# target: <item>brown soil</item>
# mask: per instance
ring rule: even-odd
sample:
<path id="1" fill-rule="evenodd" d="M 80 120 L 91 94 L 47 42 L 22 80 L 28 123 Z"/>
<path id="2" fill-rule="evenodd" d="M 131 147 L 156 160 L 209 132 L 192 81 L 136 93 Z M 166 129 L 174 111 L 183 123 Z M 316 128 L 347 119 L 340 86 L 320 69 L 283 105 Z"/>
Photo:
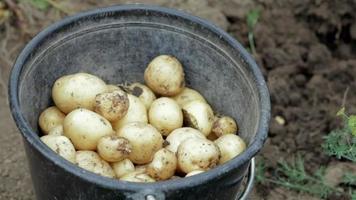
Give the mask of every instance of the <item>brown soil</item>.
<path id="1" fill-rule="evenodd" d="M 269 138 L 261 154 L 265 159 L 269 170 L 275 168 L 279 159 L 289 160 L 298 153 L 305 159 L 306 169 L 311 172 L 321 165 L 330 167 L 338 166 L 342 163 L 325 155 L 320 147 L 323 141 L 323 136 L 333 129 L 339 126 L 340 122 L 334 115 L 343 104 L 350 113 L 356 113 L 356 29 L 355 19 L 356 1 L 348 0 L 297 0 L 256 0 L 252 1 L 242 0 L 201 0 L 197 1 L 189 0 L 170 1 L 166 0 L 152 0 L 148 2 L 187 10 L 194 14 L 208 19 L 225 29 L 247 47 L 248 45 L 246 20 L 245 16 L 249 9 L 259 8 L 262 12 L 259 22 L 255 28 L 256 52 L 255 58 L 261 67 L 269 86 L 273 108 Z M 11 4 L 12 0 L 6 0 L 13 14 L 9 19 L 2 22 L 0 17 L 0 157 L 1 161 L 0 168 L 0 199 L 34 199 L 30 178 L 20 136 L 17 132 L 16 128 L 10 117 L 6 97 L 6 88 L 9 71 L 16 55 L 26 42 L 37 32 L 52 22 L 61 18 L 66 14 L 54 8 L 44 11 L 40 11 L 27 3 Z M 258 185 L 251 198 L 272 200 L 298 199 L 313 200 L 317 198 L 304 194 L 300 194 L 272 185 Z M 84 1 L 64 1 L 60 5 L 73 13 L 81 10 L 126 2 L 109 0 L 101 1 L 88 0 Z M 281 125 L 274 119 L 278 116 L 285 120 L 285 124 Z"/>

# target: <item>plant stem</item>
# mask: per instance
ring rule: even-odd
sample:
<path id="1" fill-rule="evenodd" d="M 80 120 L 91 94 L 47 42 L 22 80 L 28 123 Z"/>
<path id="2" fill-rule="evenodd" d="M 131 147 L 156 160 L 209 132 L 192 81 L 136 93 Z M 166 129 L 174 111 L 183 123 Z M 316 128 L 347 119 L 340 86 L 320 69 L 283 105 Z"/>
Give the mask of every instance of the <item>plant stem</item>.
<path id="1" fill-rule="evenodd" d="M 248 38 L 250 46 L 251 52 L 253 55 L 256 55 L 256 51 L 255 46 L 254 37 L 253 30 L 250 30 L 248 34 Z"/>

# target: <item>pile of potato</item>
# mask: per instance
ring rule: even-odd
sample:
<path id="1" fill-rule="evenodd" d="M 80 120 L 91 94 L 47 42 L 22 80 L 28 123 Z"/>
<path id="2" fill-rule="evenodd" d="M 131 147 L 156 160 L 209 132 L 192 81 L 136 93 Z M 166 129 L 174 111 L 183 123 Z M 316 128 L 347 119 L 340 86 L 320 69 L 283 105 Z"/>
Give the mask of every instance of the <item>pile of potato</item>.
<path id="1" fill-rule="evenodd" d="M 85 73 L 78 73 L 64 76 L 55 81 L 52 90 L 52 97 L 55 105 L 44 110 L 39 117 L 39 125 L 44 134 L 41 139 L 45 144 L 62 157 L 84 169 L 104 176 L 132 182 L 151 182 L 195 175 L 206 171 L 227 162 L 245 150 L 246 146 L 244 141 L 237 135 L 238 126 L 232 117 L 215 115 L 211 107 L 200 93 L 192 89 L 185 87 L 184 72 L 181 64 L 174 56 L 162 55 L 153 59 L 146 68 L 144 75 L 146 85 L 135 83 L 123 86 L 109 85 L 99 78 L 93 75 Z"/>

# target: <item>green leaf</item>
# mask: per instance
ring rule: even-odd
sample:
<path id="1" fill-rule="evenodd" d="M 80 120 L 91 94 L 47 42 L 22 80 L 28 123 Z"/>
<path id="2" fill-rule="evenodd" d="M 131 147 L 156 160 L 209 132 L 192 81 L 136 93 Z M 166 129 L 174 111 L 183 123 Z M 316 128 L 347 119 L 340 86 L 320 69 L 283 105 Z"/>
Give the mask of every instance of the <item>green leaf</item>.
<path id="1" fill-rule="evenodd" d="M 344 116 L 345 114 L 345 107 L 343 107 L 337 112 L 336 116 Z"/>
<path id="2" fill-rule="evenodd" d="M 42 10 L 46 10 L 49 6 L 49 4 L 47 0 L 31 0 L 31 4 L 36 7 Z"/>
<path id="3" fill-rule="evenodd" d="M 257 23 L 260 15 L 260 11 L 257 9 L 253 9 L 255 10 L 250 10 L 247 15 L 247 23 L 248 27 L 252 30 Z"/>
<path id="4" fill-rule="evenodd" d="M 356 115 L 351 115 L 348 120 L 348 126 L 351 131 L 352 135 L 355 136 L 356 136 Z"/>

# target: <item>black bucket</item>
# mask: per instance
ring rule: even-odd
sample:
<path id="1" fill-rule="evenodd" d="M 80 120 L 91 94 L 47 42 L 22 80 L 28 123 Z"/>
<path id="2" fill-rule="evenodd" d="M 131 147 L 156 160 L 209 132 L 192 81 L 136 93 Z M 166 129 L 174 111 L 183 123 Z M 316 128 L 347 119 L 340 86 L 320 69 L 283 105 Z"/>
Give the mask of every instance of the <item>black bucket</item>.
<path id="1" fill-rule="evenodd" d="M 10 76 L 9 93 L 12 114 L 23 137 L 36 195 L 41 200 L 142 199 L 157 199 L 183 200 L 214 199 L 229 200 L 234 199 L 251 160 L 262 147 L 267 135 L 270 112 L 269 94 L 265 82 L 257 65 L 243 47 L 225 32 L 208 22 L 177 10 L 144 5 L 125 5 L 94 10 L 72 16 L 52 25 L 40 33 L 26 46 L 17 59 Z M 120 83 L 134 81 L 143 81 L 143 72 L 149 61 L 159 54 L 170 54 L 175 56 L 182 62 L 186 75 L 187 85 L 201 92 L 217 112 L 233 116 L 239 124 L 241 137 L 249 144 L 245 152 L 226 164 L 217 167 L 205 173 L 190 177 L 147 184 L 126 182 L 102 177 L 73 165 L 56 154 L 40 141 L 37 120 L 41 111 L 53 103 L 51 99 L 51 87 L 55 80 L 61 76 L 81 71 L 95 74 L 109 83 Z"/>

